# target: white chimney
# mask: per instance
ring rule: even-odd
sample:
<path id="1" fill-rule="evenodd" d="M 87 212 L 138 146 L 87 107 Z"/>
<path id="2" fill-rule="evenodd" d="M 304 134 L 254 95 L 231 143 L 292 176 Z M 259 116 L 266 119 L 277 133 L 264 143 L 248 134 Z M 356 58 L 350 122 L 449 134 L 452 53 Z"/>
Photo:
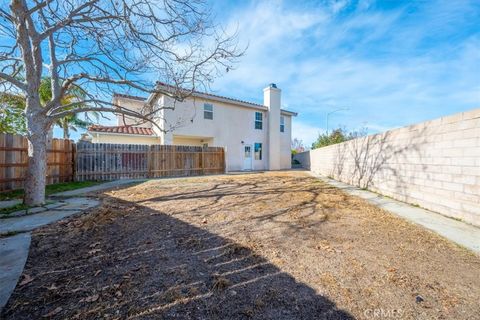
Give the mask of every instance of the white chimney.
<path id="1" fill-rule="evenodd" d="M 264 89 L 264 104 L 268 109 L 267 119 L 268 123 L 268 170 L 279 170 L 281 167 L 280 140 L 280 121 L 281 91 L 273 82 L 269 86 Z"/>

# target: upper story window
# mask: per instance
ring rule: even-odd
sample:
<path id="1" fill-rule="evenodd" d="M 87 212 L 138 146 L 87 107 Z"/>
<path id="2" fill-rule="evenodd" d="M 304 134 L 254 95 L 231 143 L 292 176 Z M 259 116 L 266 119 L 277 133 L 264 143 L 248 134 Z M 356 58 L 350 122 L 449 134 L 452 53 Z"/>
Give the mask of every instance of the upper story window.
<path id="1" fill-rule="evenodd" d="M 282 116 L 280 118 L 280 132 L 285 132 L 285 118 L 286 117 Z"/>
<path id="2" fill-rule="evenodd" d="M 213 118 L 213 105 L 211 104 L 205 103 L 204 106 L 204 119 L 208 119 L 212 120 Z"/>
<path id="3" fill-rule="evenodd" d="M 263 127 L 263 114 L 260 112 L 255 112 L 255 129 L 260 129 L 260 131 Z"/>

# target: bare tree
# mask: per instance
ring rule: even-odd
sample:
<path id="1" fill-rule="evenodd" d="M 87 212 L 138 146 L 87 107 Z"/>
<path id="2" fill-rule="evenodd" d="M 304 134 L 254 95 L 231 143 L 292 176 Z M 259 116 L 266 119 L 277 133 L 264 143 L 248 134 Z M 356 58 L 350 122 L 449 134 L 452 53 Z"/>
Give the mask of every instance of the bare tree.
<path id="1" fill-rule="evenodd" d="M 306 150 L 305 146 L 303 143 L 303 141 L 297 138 L 295 138 L 292 140 L 291 147 L 292 152 L 298 153 L 303 152 Z"/>
<path id="2" fill-rule="evenodd" d="M 150 107 L 147 112 L 135 112 L 112 103 L 110 97 L 113 90 L 131 91 L 147 93 L 159 92 L 172 96 L 174 101 L 182 100 L 199 88 L 206 89 L 211 81 L 221 73 L 230 69 L 235 61 L 242 53 L 237 48 L 235 35 L 227 35 L 224 30 L 213 24 L 208 9 L 203 0 L 0 0 L 0 92 L 22 92 L 26 97 L 25 115 L 27 124 L 28 154 L 29 159 L 25 187 L 25 204 L 38 205 L 45 202 L 46 147 L 48 130 L 56 120 L 81 112 L 112 112 L 150 122 L 157 112 L 159 107 Z M 61 105 L 61 100 L 73 84 L 86 89 L 85 98 Z M 51 78 L 51 100 L 43 107 L 40 102 L 39 89 L 41 79 L 46 76 Z M 173 85 L 166 91 L 148 79 L 156 79 Z M 170 109 L 174 106 L 162 106 Z"/>

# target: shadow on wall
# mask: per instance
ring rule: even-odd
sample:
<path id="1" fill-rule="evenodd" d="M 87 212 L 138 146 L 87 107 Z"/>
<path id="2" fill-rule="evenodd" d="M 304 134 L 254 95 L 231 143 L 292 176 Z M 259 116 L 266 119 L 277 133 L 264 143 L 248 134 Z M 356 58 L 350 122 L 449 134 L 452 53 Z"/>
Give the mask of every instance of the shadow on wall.
<path id="1" fill-rule="evenodd" d="M 55 317 L 64 318 L 117 315 L 130 319 L 180 318 L 186 319 L 354 319 L 349 313 L 338 309 L 332 301 L 316 293 L 314 289 L 300 282 L 249 248 L 204 229 L 145 206 L 109 197 L 109 206 L 90 220 L 84 220 L 81 231 L 68 231 L 64 225 L 55 225 L 44 231 L 46 236 L 36 237 L 33 246 L 42 250 L 32 250 L 26 272 L 36 279 L 36 286 L 17 287 L 3 315 L 7 319 L 23 319 L 38 318 L 54 310 L 59 310 Z M 62 295 L 54 294 L 46 289 L 53 283 L 68 283 L 68 290 Z M 202 190 L 201 194 L 182 194 L 170 196 L 171 199 L 184 198 L 193 199 L 210 190 Z M 237 187 L 230 187 L 227 193 L 236 191 Z M 82 257 L 90 257 L 86 264 Z M 91 222 L 94 227 L 87 227 Z"/>
<path id="2" fill-rule="evenodd" d="M 310 162 L 310 156 L 311 150 L 307 150 L 309 151 L 304 151 L 293 155 L 293 161 L 297 161 L 300 163 L 300 167 L 304 169 L 309 170 L 311 169 Z"/>
<path id="3" fill-rule="evenodd" d="M 407 132 L 393 133 L 390 131 L 380 134 L 367 136 L 348 141 L 334 146 L 333 163 L 329 172 L 323 173 L 329 175 L 335 179 L 354 185 L 361 188 L 375 190 L 377 186 L 382 185 L 382 191 L 387 191 L 403 197 L 408 197 L 407 185 L 415 182 L 415 177 L 407 176 L 404 172 L 410 172 L 414 169 L 407 166 L 421 166 L 421 171 L 425 170 L 426 165 L 422 163 L 422 151 L 426 142 L 426 127 L 414 128 L 415 133 Z"/>

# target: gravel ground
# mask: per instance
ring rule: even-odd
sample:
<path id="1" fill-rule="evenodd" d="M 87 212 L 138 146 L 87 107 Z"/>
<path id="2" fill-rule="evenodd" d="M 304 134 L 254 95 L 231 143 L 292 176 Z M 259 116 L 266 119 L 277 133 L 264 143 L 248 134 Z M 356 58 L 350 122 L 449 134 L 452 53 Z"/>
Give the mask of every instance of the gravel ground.
<path id="1" fill-rule="evenodd" d="M 37 319 L 42 317 L 59 319 L 124 318 L 157 319 L 411 319 L 480 319 L 480 258 L 432 233 L 297 171 L 175 179 L 156 180 L 99 195 L 104 205 L 81 216 L 68 219 L 38 230 L 33 234 L 31 251 L 21 280 L 1 316 L 7 319 Z"/>

